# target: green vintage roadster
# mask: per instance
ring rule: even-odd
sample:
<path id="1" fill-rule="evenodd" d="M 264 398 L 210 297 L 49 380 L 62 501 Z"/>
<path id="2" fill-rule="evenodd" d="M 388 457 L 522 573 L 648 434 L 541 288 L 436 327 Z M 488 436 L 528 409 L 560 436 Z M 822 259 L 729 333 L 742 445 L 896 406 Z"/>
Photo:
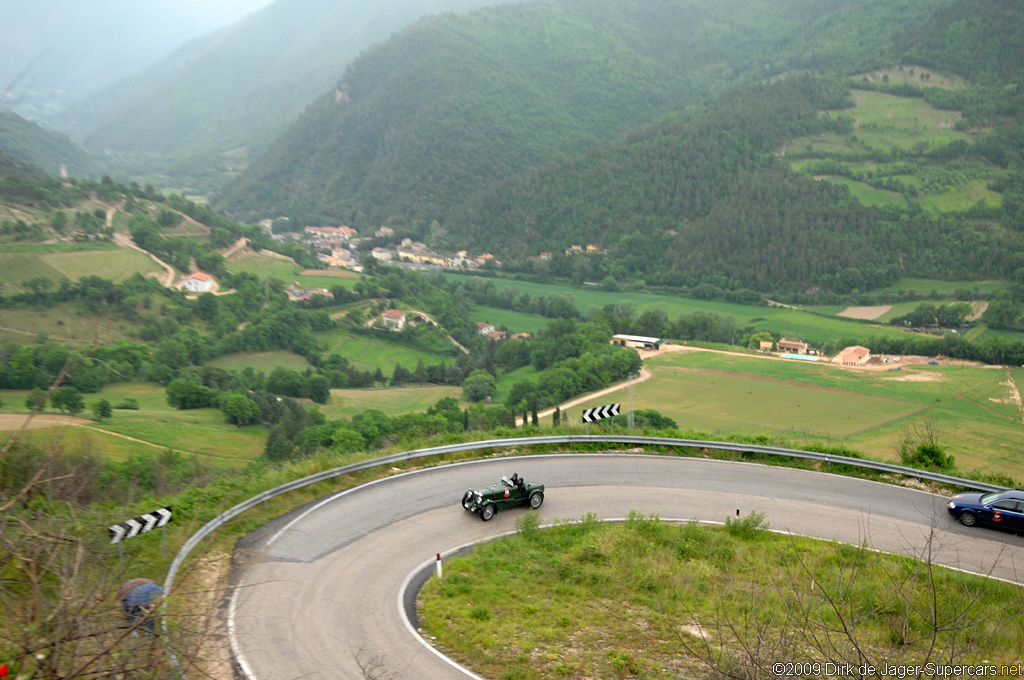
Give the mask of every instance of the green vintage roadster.
<path id="1" fill-rule="evenodd" d="M 502 477 L 500 482 L 484 488 L 467 490 L 462 497 L 462 505 L 466 510 L 478 513 L 483 521 L 487 521 L 493 518 L 499 508 L 523 505 L 528 505 L 535 509 L 540 507 L 544 499 L 544 484 L 527 483 L 517 474 L 513 474 L 512 478 Z"/>

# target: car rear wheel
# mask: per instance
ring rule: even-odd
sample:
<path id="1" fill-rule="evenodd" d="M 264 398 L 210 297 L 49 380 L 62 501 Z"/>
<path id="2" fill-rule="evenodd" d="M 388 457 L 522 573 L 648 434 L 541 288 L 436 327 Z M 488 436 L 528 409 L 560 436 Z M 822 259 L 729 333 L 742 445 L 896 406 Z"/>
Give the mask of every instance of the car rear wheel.
<path id="1" fill-rule="evenodd" d="M 977 521 L 977 517 L 973 512 L 965 511 L 960 515 L 959 520 L 962 525 L 969 527 L 976 525 Z"/>
<path id="2" fill-rule="evenodd" d="M 543 503 L 544 497 L 543 493 L 538 491 L 532 494 L 529 499 L 529 504 L 531 508 L 536 509 L 540 507 Z"/>
<path id="3" fill-rule="evenodd" d="M 488 521 L 493 518 L 496 512 L 496 507 L 492 504 L 486 504 L 480 511 L 480 516 L 483 521 Z"/>

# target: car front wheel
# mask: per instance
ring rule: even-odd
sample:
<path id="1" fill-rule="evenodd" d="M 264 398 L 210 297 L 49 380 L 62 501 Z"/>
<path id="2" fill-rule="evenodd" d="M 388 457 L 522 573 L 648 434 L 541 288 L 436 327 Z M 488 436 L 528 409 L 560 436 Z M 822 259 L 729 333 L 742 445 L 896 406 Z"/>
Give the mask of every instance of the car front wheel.
<path id="1" fill-rule="evenodd" d="M 969 527 L 976 525 L 977 521 L 977 517 L 973 512 L 965 511 L 960 515 L 959 520 L 962 525 Z"/>
<path id="2" fill-rule="evenodd" d="M 538 491 L 532 494 L 529 499 L 529 504 L 531 508 L 536 509 L 540 507 L 543 503 L 544 497 L 543 493 Z"/>
<path id="3" fill-rule="evenodd" d="M 493 518 L 496 512 L 496 507 L 492 504 L 486 504 L 480 511 L 480 516 L 483 521 L 488 521 Z"/>
<path id="4" fill-rule="evenodd" d="M 467 511 L 470 507 L 470 503 L 472 499 L 472 491 L 467 491 L 464 495 L 462 499 L 462 505 Z"/>

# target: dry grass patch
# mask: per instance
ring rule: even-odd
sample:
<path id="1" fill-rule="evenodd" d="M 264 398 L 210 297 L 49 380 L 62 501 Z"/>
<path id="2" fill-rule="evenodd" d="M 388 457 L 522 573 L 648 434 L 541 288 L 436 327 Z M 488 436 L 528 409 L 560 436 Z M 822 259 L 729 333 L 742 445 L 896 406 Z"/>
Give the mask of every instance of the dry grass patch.
<path id="1" fill-rule="evenodd" d="M 837 316 L 863 320 L 876 320 L 892 309 L 892 305 L 879 305 L 877 306 L 856 306 L 848 307 L 837 314 Z"/>

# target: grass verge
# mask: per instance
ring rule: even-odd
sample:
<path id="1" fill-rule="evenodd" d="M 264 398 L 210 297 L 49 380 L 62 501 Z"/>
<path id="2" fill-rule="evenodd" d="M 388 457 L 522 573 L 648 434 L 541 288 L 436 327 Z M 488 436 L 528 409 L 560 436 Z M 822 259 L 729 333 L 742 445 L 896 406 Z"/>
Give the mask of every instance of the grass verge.
<path id="1" fill-rule="evenodd" d="M 446 562 L 443 581 L 433 577 L 419 594 L 418 609 L 421 626 L 447 654 L 485 677 L 507 680 L 550 678 L 610 678 L 772 677 L 772 665 L 780 660 L 808 666 L 803 676 L 825 675 L 825 660 L 874 665 L 944 663 L 1016 664 L 1017 650 L 1024 648 L 1024 608 L 1019 588 L 919 562 L 846 545 L 769 533 L 756 514 L 716 527 L 670 524 L 634 513 L 622 524 L 600 523 L 593 516 L 540 531 L 536 512 L 517 520 L 518 534 L 479 546 L 471 554 Z"/>

